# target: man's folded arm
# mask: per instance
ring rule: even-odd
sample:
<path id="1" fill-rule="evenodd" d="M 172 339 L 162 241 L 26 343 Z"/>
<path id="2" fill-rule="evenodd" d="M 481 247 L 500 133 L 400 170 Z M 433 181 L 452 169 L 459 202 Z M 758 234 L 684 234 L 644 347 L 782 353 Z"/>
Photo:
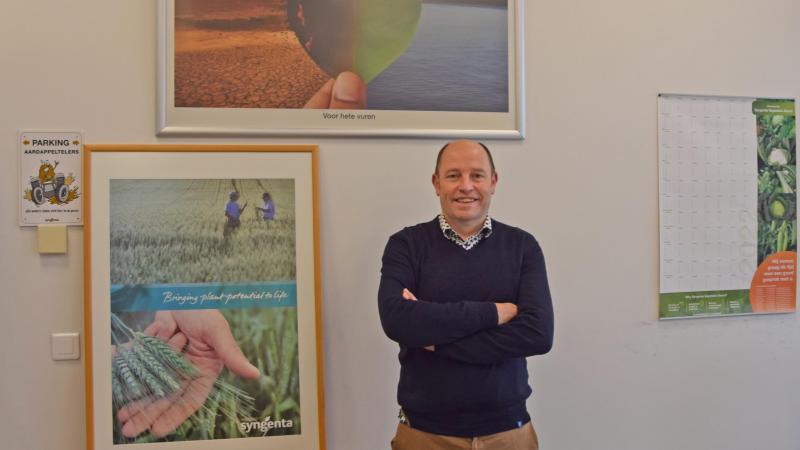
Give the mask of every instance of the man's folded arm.
<path id="1" fill-rule="evenodd" d="M 476 333 L 453 342 L 435 347 L 436 353 L 449 358 L 473 364 L 493 364 L 508 358 L 533 356 L 549 352 L 552 346 L 554 329 L 553 308 L 546 273 L 544 258 L 540 247 L 531 236 L 532 242 L 524 252 L 521 278 L 517 303 L 518 315 L 506 324 Z"/>
<path id="2" fill-rule="evenodd" d="M 422 300 L 414 301 L 404 299 L 402 293 L 405 288 L 415 291 L 416 283 L 413 268 L 406 243 L 394 235 L 387 245 L 383 258 L 382 274 L 378 294 L 379 313 L 383 330 L 389 338 L 407 347 L 422 347 L 449 343 L 497 325 L 498 321 L 497 309 L 494 303 L 469 301 L 441 303 Z"/>

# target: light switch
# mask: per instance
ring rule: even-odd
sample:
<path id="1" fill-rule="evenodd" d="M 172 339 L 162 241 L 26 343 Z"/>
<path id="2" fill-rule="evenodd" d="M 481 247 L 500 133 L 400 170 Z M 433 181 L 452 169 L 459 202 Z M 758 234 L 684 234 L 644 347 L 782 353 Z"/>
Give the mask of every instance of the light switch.
<path id="1" fill-rule="evenodd" d="M 53 333 L 51 336 L 51 351 L 53 360 L 74 360 L 80 358 L 80 344 L 79 333 Z"/>

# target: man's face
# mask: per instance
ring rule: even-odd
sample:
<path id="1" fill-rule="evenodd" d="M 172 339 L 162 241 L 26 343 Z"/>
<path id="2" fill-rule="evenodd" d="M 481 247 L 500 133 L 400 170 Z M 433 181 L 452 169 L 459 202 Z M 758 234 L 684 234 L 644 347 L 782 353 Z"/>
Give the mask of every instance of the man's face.
<path id="1" fill-rule="evenodd" d="M 488 213 L 491 200 L 498 178 L 496 173 L 492 171 L 488 156 L 483 148 L 478 144 L 472 141 L 457 141 L 449 145 L 442 153 L 439 167 L 432 180 L 436 193 L 440 200 L 442 212 L 450 225 L 460 234 L 471 234 L 478 231 Z"/>

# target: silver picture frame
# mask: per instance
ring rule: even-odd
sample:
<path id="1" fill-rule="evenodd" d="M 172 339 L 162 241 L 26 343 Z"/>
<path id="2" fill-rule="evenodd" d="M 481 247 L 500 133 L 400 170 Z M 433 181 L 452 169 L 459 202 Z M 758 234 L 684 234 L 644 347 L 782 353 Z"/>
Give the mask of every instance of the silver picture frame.
<path id="1" fill-rule="evenodd" d="M 408 77 L 395 78 L 420 87 L 418 94 L 410 93 L 406 87 L 401 87 L 402 95 L 382 93 L 390 90 L 377 87 L 381 75 L 368 85 L 366 108 L 353 110 L 307 109 L 297 105 L 289 107 L 228 104 L 224 101 L 197 101 L 196 97 L 208 94 L 207 86 L 224 89 L 233 96 L 243 97 L 241 89 L 247 90 L 248 83 L 219 87 L 227 82 L 234 70 L 217 70 L 209 77 L 218 77 L 209 86 L 196 81 L 204 77 L 203 67 L 216 67 L 213 58 L 204 60 L 206 65 L 182 62 L 177 72 L 179 84 L 199 92 L 190 101 L 182 93 L 176 98 L 176 28 L 186 29 L 176 25 L 176 1 L 203 1 L 199 0 L 158 0 L 157 136 L 292 136 L 433 138 L 525 139 L 525 114 L 523 10 L 524 1 L 508 0 L 504 6 L 474 5 L 475 1 L 452 2 L 461 4 L 422 3 L 420 21 L 410 50 L 424 33 L 423 19 L 431 15 L 425 11 L 436 11 L 439 18 L 451 16 L 453 12 L 465 11 L 471 14 L 492 16 L 497 24 L 498 14 L 505 14 L 505 39 L 500 35 L 496 41 L 506 44 L 505 52 L 495 52 L 502 63 L 490 66 L 483 52 L 477 52 L 465 45 L 464 57 L 451 66 L 470 68 L 461 72 L 479 76 L 471 78 L 470 85 L 478 91 L 455 94 L 437 104 L 431 100 L 422 107 L 404 106 L 406 99 L 417 95 L 418 102 L 424 102 L 445 90 L 461 88 L 459 81 L 429 73 L 424 80 Z M 265 58 L 255 59 L 250 55 L 235 64 L 247 71 L 252 70 L 253 61 L 269 70 L 284 70 L 284 64 L 265 62 Z M 495 73 L 500 66 L 500 83 L 485 93 L 479 81 Z M 253 46 L 261 45 L 252 34 L 259 33 L 258 22 L 251 19 L 243 19 Z M 240 51 L 248 42 L 232 44 L 221 39 L 215 51 Z M 204 22 L 215 36 L 224 36 L 228 29 L 217 21 L 211 20 Z M 391 95 L 398 100 L 385 109 L 372 109 L 369 102 L 387 97 L 391 103 Z M 284 42 L 290 41 L 302 50 L 295 33 L 287 28 L 282 36 Z M 473 107 L 466 103 L 492 98 L 495 103 Z M 188 70 L 198 70 L 191 82 L 186 80 L 183 74 Z M 300 55 L 318 70 L 312 59 L 301 51 Z M 199 58 L 196 48 L 192 48 L 190 58 Z M 473 35 L 475 29 L 490 28 L 473 26 L 466 35 Z M 407 48 L 393 64 L 398 64 L 408 50 Z M 182 59 L 187 56 L 184 45 L 180 54 Z M 320 70 L 318 77 L 332 78 Z M 263 95 L 263 86 L 257 81 L 250 84 L 259 86 Z M 230 62 L 231 54 L 219 60 Z M 418 72 L 406 70 L 415 77 Z M 292 101 L 303 101 L 298 95 Z M 495 29 L 494 36 L 503 34 Z"/>

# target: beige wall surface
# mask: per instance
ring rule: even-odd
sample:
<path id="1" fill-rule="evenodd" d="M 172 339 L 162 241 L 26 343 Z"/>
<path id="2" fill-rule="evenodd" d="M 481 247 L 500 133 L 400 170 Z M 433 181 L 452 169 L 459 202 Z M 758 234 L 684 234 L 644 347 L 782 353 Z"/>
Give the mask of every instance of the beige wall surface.
<path id="1" fill-rule="evenodd" d="M 528 139 L 491 143 L 501 178 L 491 213 L 500 220 L 526 228 L 538 238 L 545 250 L 556 312 L 556 345 L 549 355 L 529 359 L 534 393 L 529 404 L 544 450 L 666 450 L 670 449 L 793 450 L 800 448 L 800 320 L 796 314 L 658 322 L 658 236 L 656 96 L 661 92 L 800 98 L 800 62 L 798 56 L 800 3 L 795 0 L 610 1 L 565 0 L 528 2 L 524 12 Z M 379 260 L 387 237 L 402 226 L 432 218 L 439 207 L 428 181 L 439 140 L 286 138 L 228 139 L 156 138 L 156 6 L 148 1 L 98 1 L 69 2 L 8 0 L 0 13 L 0 188 L 0 306 L 0 448 L 12 450 L 77 450 L 85 447 L 83 361 L 55 362 L 50 359 L 49 335 L 54 332 L 82 331 L 82 228 L 69 228 L 68 255 L 37 255 L 35 230 L 18 227 L 16 131 L 23 129 L 83 129 L 87 143 L 219 142 L 234 143 L 310 143 L 320 145 L 320 189 L 326 405 L 329 450 L 370 450 L 387 448 L 396 422 L 397 347 L 381 333 L 376 306 Z"/>

